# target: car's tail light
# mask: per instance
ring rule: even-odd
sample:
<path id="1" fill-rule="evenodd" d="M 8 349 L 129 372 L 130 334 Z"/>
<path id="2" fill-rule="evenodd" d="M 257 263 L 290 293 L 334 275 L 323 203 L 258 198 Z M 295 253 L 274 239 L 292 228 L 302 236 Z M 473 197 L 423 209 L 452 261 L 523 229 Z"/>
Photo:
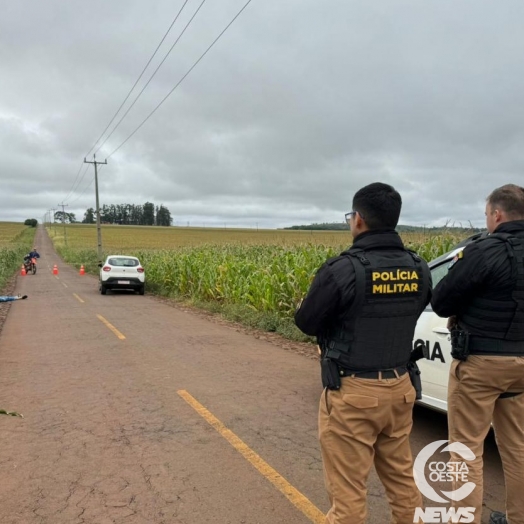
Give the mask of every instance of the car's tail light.
<path id="1" fill-rule="evenodd" d="M 111 267 L 106 265 L 106 266 L 103 267 L 103 271 L 107 272 L 111 271 Z"/>
<path id="2" fill-rule="evenodd" d="M 142 273 L 144 273 L 144 268 L 140 267 L 138 269 L 137 267 L 137 272 Z"/>

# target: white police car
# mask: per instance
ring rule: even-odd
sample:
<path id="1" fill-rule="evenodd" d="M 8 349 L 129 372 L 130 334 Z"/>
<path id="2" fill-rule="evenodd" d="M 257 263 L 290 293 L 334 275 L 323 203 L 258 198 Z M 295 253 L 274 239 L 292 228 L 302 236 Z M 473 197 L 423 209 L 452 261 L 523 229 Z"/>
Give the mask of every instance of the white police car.
<path id="1" fill-rule="evenodd" d="M 418 320 L 415 332 L 414 346 L 425 344 L 430 359 L 421 359 L 417 363 L 421 372 L 422 390 L 422 398 L 419 403 L 441 411 L 447 411 L 447 396 L 448 374 L 452 358 L 451 353 L 450 334 L 447 328 L 447 318 L 442 318 L 435 314 L 429 304 Z M 434 287 L 446 276 L 451 260 L 464 249 L 467 244 L 474 240 L 486 235 L 486 233 L 478 233 L 468 238 L 459 244 L 451 251 L 434 260 L 429 263 Z"/>

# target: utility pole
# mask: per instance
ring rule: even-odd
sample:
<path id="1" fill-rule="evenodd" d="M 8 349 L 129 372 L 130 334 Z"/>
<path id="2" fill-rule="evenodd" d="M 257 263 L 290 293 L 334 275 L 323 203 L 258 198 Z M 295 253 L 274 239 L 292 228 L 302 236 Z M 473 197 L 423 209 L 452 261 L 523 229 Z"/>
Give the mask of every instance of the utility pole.
<path id="1" fill-rule="evenodd" d="M 62 207 L 62 220 L 64 232 L 64 240 L 66 248 L 67 246 L 67 240 L 65 224 L 65 212 L 64 208 L 69 206 L 67 205 L 62 203 L 62 204 L 59 203 L 58 205 Z"/>
<path id="2" fill-rule="evenodd" d="M 83 163 L 94 164 L 95 172 L 95 182 L 96 204 L 96 213 L 97 235 L 97 246 L 98 258 L 99 264 L 102 264 L 102 238 L 101 233 L 100 214 L 99 199 L 98 182 L 97 165 L 107 164 L 107 159 L 103 162 L 96 162 L 96 155 L 93 155 L 93 161 L 87 161 L 85 158 Z"/>
<path id="3" fill-rule="evenodd" d="M 52 208 L 51 210 L 53 213 L 52 217 L 52 221 L 54 232 L 55 237 L 56 235 L 56 227 L 55 214 L 56 208 Z"/>

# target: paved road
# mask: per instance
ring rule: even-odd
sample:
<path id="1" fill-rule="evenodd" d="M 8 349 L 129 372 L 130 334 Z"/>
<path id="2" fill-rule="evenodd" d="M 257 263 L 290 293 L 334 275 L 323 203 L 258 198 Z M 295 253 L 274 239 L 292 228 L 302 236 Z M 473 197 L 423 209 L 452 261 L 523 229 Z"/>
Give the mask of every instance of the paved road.
<path id="1" fill-rule="evenodd" d="M 317 361 L 167 304 L 152 297 L 120 293 L 98 294 L 97 280 L 61 263 L 44 231 L 38 231 L 36 241 L 42 255 L 37 274 L 18 278 L 15 291 L 29 295 L 29 300 L 13 303 L 0 337 L 0 407 L 23 412 L 24 418 L 0 416 L 0 522 L 4 524 L 150 524 L 243 524 L 295 524 L 322 523 L 321 515 L 327 508 L 317 436 L 317 405 L 320 391 Z M 446 437 L 445 417 L 417 407 L 413 444 L 415 453 L 432 440 Z M 503 508 L 503 485 L 498 458 L 492 439 L 487 444 L 486 504 L 493 509 Z M 387 523 L 389 512 L 382 488 L 373 473 L 369 488 L 370 523 Z M 54 263 L 60 268 L 57 277 L 51 273 Z"/>

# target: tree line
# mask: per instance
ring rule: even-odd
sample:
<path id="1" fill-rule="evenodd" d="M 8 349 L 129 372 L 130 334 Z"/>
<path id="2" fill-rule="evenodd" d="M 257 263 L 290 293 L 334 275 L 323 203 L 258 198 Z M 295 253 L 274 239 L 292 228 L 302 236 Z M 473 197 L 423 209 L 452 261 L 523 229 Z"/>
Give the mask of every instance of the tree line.
<path id="1" fill-rule="evenodd" d="M 461 233 L 471 232 L 472 234 L 478 232 L 483 231 L 483 229 L 474 227 L 470 225 L 470 227 L 458 227 L 453 224 L 446 224 L 443 226 L 432 226 L 434 227 L 422 226 L 397 225 L 396 230 L 404 233 L 408 232 L 421 233 L 427 233 L 438 234 L 450 231 Z M 349 227 L 347 223 L 343 222 L 339 223 L 315 223 L 307 225 L 296 225 L 282 228 L 288 230 L 327 230 L 332 231 L 341 230 L 345 230 L 349 231 Z"/>
<path id="2" fill-rule="evenodd" d="M 100 221 L 103 223 L 129 225 L 147 225 L 170 226 L 173 221 L 170 210 L 163 205 L 157 206 L 149 201 L 142 205 L 130 204 L 117 204 L 103 205 L 100 210 Z M 82 223 L 96 223 L 96 212 L 92 207 L 86 210 Z"/>
<path id="3" fill-rule="evenodd" d="M 100 209 L 100 222 L 106 224 L 137 225 L 149 225 L 168 226 L 172 225 L 173 219 L 168 208 L 162 205 L 158 206 L 147 201 L 144 205 L 128 204 L 104 204 Z M 57 211 L 54 215 L 54 219 L 61 222 L 72 223 L 77 223 L 75 214 L 61 211 Z M 96 223 L 96 210 L 93 208 L 89 208 L 84 212 L 84 217 L 81 223 L 88 224 L 92 224 Z"/>

